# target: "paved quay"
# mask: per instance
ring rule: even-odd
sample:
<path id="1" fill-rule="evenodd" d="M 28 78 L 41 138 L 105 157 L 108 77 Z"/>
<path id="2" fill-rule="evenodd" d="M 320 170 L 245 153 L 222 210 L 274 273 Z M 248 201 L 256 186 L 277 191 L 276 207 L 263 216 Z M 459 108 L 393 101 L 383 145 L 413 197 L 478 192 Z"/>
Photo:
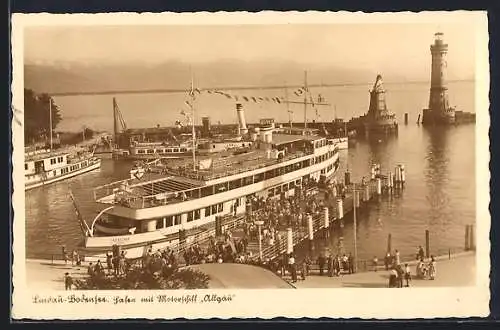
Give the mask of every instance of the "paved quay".
<path id="1" fill-rule="evenodd" d="M 463 253 L 454 256 L 450 259 L 446 256 L 436 258 L 437 266 L 437 272 L 435 280 L 415 279 L 415 262 L 409 263 L 413 277 L 410 287 L 453 287 L 474 286 L 476 277 L 476 258 L 474 253 Z M 389 271 L 382 270 L 342 275 L 338 277 L 334 277 L 311 275 L 304 280 L 300 280 L 295 283 L 290 283 L 295 287 L 299 289 L 306 288 L 387 288 L 389 280 Z"/>
<path id="2" fill-rule="evenodd" d="M 254 266 L 238 264 L 204 264 L 191 266 L 208 274 L 211 278 L 210 288 L 296 288 L 300 289 L 305 288 L 379 288 L 388 287 L 389 272 L 384 270 L 341 275 L 340 277 L 333 277 L 313 275 L 307 277 L 305 281 L 300 280 L 295 283 L 289 283 L 269 271 Z M 412 279 L 411 287 L 475 286 L 476 262 L 475 254 L 470 252 L 452 255 L 450 260 L 447 256 L 437 257 L 437 275 L 435 280 Z M 30 259 L 26 260 L 26 271 L 27 283 L 30 288 L 37 290 L 64 290 L 64 273 L 68 272 L 74 279 L 83 278 L 87 272 L 87 263 L 83 263 L 82 266 L 71 266 L 70 262 L 66 264 L 58 259 L 53 262 L 49 260 Z M 415 262 L 410 263 L 413 276 L 415 273 Z"/>

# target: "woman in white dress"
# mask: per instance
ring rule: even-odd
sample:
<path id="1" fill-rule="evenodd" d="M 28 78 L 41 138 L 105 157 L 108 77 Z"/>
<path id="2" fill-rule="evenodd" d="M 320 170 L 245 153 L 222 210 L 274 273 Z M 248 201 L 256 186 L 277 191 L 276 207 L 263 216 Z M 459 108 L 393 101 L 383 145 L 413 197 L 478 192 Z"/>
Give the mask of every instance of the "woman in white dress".
<path id="1" fill-rule="evenodd" d="M 436 262 L 433 256 L 431 256 L 431 260 L 429 264 L 429 276 L 431 280 L 434 280 L 436 275 Z"/>

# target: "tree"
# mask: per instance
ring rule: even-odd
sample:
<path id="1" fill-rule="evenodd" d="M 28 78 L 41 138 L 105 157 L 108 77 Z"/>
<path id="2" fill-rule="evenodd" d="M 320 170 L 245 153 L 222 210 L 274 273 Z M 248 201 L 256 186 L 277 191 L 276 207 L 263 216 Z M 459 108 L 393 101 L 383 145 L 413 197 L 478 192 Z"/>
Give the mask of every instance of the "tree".
<path id="1" fill-rule="evenodd" d="M 80 290 L 105 290 L 122 289 L 129 290 L 138 289 L 142 290 L 151 289 L 206 289 L 209 285 L 209 276 L 198 270 L 188 268 L 176 269 L 163 267 L 154 263 L 150 263 L 148 267 L 144 268 L 135 266 L 130 269 L 126 274 L 121 276 L 107 275 L 103 272 L 98 272 L 93 275 L 80 280 L 75 281 L 76 288 Z"/>
<path id="2" fill-rule="evenodd" d="M 52 108 L 52 130 L 54 130 L 62 119 L 58 106 L 55 104 L 54 99 L 47 94 L 42 94 L 38 95 L 32 90 L 28 89 L 24 89 L 24 115 L 25 135 L 25 139 L 27 142 L 31 142 L 43 139 L 50 139 L 50 120 L 49 109 Z"/>

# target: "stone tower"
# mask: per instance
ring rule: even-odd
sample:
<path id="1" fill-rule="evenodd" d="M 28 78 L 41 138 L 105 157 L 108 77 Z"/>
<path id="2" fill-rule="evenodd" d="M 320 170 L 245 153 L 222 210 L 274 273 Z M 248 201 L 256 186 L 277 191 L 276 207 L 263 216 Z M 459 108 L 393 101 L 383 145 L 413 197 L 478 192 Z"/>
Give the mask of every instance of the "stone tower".
<path id="1" fill-rule="evenodd" d="M 455 109 L 449 106 L 448 94 L 447 94 L 446 71 L 447 64 L 446 57 L 448 46 L 443 40 L 443 33 L 438 32 L 435 35 L 434 43 L 430 47 L 432 57 L 431 78 L 431 83 L 429 103 L 428 109 L 424 109 L 422 123 L 431 125 L 442 124 L 451 124 L 455 122 Z"/>
<path id="2" fill-rule="evenodd" d="M 370 93 L 370 103 L 368 113 L 364 117 L 365 132 L 368 133 L 378 132 L 385 133 L 389 133 L 397 130 L 398 124 L 394 114 L 388 110 L 385 97 L 385 90 L 383 84 L 382 76 L 379 74 L 376 78 L 374 85 Z"/>

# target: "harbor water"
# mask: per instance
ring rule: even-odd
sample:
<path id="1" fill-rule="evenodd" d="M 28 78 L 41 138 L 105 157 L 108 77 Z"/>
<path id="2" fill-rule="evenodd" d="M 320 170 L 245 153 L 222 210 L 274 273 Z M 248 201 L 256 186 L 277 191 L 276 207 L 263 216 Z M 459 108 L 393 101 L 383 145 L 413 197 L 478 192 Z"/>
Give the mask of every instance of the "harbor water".
<path id="1" fill-rule="evenodd" d="M 383 256 L 386 251 L 388 234 L 392 235 L 392 248 L 400 251 L 403 256 L 413 254 L 419 245 L 425 246 L 425 229 L 430 231 L 431 252 L 463 249 L 465 224 L 475 224 L 475 125 L 466 125 L 432 130 L 415 125 L 417 115 L 426 104 L 428 96 L 428 86 L 416 86 L 393 93 L 387 100 L 389 108 L 397 114 L 400 124 L 399 135 L 378 140 L 368 141 L 358 140 L 347 150 L 340 151 L 341 165 L 337 177 L 342 182 L 345 169 L 349 168 L 353 180 L 361 181 L 361 177 L 368 174 L 373 163 L 381 164 L 381 174 L 386 174 L 398 164 L 405 164 L 406 186 L 402 193 L 392 198 L 385 198 L 358 214 L 357 236 L 358 254 L 359 259 L 369 259 L 376 255 Z M 103 206 L 92 202 L 92 188 L 112 181 L 127 178 L 132 162 L 103 159 L 101 169 L 61 182 L 26 192 L 26 251 L 29 258 L 50 258 L 51 254 L 60 253 L 63 244 L 69 251 L 83 239 L 69 195 L 69 188 L 73 192 L 84 217 L 89 223 Z M 349 93 L 332 95 L 341 105 L 344 101 L 344 119 L 349 113 L 360 115 L 358 108 L 367 103 L 368 93 L 364 90 L 353 90 Z M 473 84 L 454 89 L 450 85 L 450 96 L 455 95 L 454 103 L 462 110 L 474 111 Z M 352 251 L 353 233 L 352 221 L 347 221 L 343 230 L 345 251 Z M 92 97 L 81 103 L 78 96 L 73 101 L 56 99 L 64 111 L 73 104 L 85 104 L 90 107 Z M 140 122 L 141 114 L 123 111 L 125 119 L 130 124 Z M 63 116 L 63 122 L 68 117 L 69 127 L 79 111 Z M 269 117 L 269 113 L 257 114 L 253 113 L 247 121 L 252 122 L 258 120 L 252 116 Z M 409 125 L 403 125 L 404 112 L 410 114 Z M 333 237 L 330 242 L 324 242 L 319 245 L 333 246 L 335 242 Z M 106 123 L 96 129 L 111 129 Z M 86 124 L 86 116 L 80 119 L 81 125 Z M 154 126 L 155 123 L 144 122 L 144 126 Z M 235 110 L 227 108 L 236 117 Z M 352 106 L 347 100 L 355 100 Z M 277 113 L 276 120 L 282 119 Z M 214 114 L 213 118 L 223 118 Z"/>

